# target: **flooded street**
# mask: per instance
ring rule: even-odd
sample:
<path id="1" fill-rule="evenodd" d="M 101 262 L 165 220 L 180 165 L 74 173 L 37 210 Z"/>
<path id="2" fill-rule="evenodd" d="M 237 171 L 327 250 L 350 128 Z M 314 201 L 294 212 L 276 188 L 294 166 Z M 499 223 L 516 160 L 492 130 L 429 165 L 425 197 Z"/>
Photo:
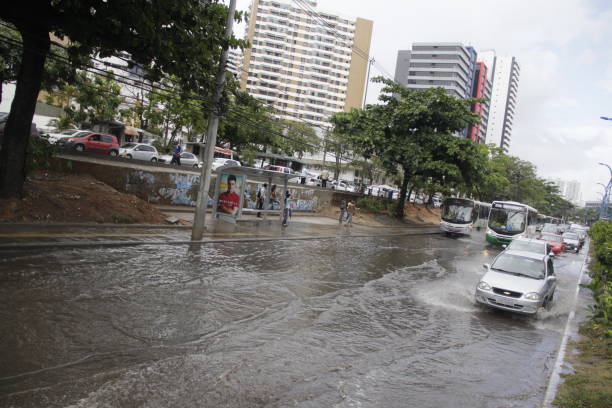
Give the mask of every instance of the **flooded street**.
<path id="1" fill-rule="evenodd" d="M 482 234 L 471 237 L 455 239 L 439 235 L 254 242 L 212 243 L 191 251 L 181 245 L 37 250 L 0 252 L 0 407 L 19 407 L 397 407 L 535 407 L 541 404 L 572 302 L 584 255 L 564 254 L 554 260 L 559 283 L 551 311 L 541 309 L 535 319 L 477 307 L 472 293 L 487 263 L 500 251 L 487 245 Z"/>

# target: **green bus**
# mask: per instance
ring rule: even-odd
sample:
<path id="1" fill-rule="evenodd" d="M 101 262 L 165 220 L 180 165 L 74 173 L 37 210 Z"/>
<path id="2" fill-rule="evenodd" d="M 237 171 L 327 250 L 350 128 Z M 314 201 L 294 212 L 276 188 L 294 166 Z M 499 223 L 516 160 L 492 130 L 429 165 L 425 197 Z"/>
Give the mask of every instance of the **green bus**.
<path id="1" fill-rule="evenodd" d="M 491 206 L 487 227 L 486 238 L 487 242 L 494 244 L 509 244 L 515 237 L 531 237 L 535 236 L 537 223 L 538 223 L 537 210 L 525 204 L 509 201 L 494 201 Z"/>

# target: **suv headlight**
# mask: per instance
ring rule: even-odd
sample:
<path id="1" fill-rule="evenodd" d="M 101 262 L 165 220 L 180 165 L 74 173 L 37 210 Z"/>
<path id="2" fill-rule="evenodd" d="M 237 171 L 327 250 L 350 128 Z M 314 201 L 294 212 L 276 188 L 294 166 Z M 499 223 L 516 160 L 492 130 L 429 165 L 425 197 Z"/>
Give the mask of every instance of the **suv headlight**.
<path id="1" fill-rule="evenodd" d="M 534 301 L 540 300 L 540 296 L 538 293 L 532 292 L 530 293 L 525 294 L 524 298 L 528 300 L 536 300 Z"/>
<path id="2" fill-rule="evenodd" d="M 480 281 L 477 286 L 478 288 L 479 289 L 488 291 L 491 290 L 491 286 L 487 283 L 484 281 Z"/>

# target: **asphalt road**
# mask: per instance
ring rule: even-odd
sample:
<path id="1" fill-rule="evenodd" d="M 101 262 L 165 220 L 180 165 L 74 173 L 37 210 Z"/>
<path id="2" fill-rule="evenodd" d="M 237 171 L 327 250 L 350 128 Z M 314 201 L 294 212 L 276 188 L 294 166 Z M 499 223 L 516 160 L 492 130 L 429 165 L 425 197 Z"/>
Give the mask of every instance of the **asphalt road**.
<path id="1" fill-rule="evenodd" d="M 584 254 L 565 254 L 554 260 L 559 283 L 553 307 L 532 318 L 483 308 L 475 304 L 472 293 L 487 263 L 500 251 L 487 246 L 482 235 L 456 239 L 439 235 L 360 237 L 345 235 L 327 239 L 218 242 L 196 247 L 163 244 L 116 247 L 17 249 L 0 252 L 0 407 L 220 407 L 533 407 L 541 405 L 573 302 Z"/>

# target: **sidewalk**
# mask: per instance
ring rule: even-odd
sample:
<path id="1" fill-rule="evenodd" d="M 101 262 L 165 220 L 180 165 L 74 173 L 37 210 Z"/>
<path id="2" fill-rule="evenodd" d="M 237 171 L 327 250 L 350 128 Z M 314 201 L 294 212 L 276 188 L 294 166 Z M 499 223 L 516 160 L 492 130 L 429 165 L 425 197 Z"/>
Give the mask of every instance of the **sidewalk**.
<path id="1" fill-rule="evenodd" d="M 57 224 L 7 223 L 0 225 L 0 250 L 11 250 L 56 247 L 118 246 L 151 244 L 162 245 L 191 243 L 191 225 L 89 224 Z M 314 214 L 301 214 L 293 216 L 286 227 L 282 227 L 278 215 L 269 215 L 267 221 L 250 214 L 244 216 L 236 224 L 214 219 L 207 213 L 206 231 L 201 243 L 225 242 L 234 241 L 293 240 L 347 238 L 381 236 L 439 234 L 439 228 L 430 226 L 422 227 L 412 227 L 402 226 L 382 228 L 354 224 L 353 226 L 341 225 L 334 219 Z M 193 221 L 193 212 L 179 211 L 175 208 L 168 208 L 166 214 L 189 222 Z"/>

